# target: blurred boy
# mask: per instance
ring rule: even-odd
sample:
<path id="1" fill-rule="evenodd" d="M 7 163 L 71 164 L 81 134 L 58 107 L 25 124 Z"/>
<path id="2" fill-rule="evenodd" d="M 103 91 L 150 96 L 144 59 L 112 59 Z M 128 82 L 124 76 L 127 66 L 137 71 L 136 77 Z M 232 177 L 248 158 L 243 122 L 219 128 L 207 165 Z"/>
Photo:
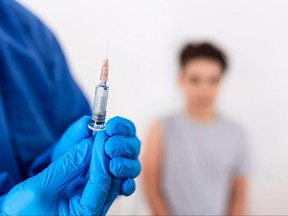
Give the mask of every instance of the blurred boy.
<path id="1" fill-rule="evenodd" d="M 182 51 L 180 55 L 180 65 L 179 82 L 186 100 L 185 108 L 182 112 L 175 114 L 155 123 L 150 130 L 146 143 L 146 148 L 143 155 L 143 177 L 148 199 L 154 214 L 161 215 L 175 214 L 180 215 L 240 215 L 245 213 L 247 186 L 247 148 L 244 134 L 238 125 L 216 112 L 215 103 L 227 66 L 227 62 L 225 54 L 212 44 L 206 43 L 200 44 L 188 44 Z"/>

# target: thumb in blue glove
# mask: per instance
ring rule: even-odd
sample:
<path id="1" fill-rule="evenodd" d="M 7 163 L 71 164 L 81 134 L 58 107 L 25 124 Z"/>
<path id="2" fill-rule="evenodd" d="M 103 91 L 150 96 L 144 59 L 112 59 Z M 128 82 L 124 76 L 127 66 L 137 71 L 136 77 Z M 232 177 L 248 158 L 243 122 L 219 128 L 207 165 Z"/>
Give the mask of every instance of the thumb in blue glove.
<path id="1" fill-rule="evenodd" d="M 54 148 L 52 153 L 51 160 L 53 162 L 59 158 L 61 156 L 67 152 L 76 145 L 80 142 L 85 139 L 87 139 L 92 136 L 92 131 L 87 127 L 87 123 L 91 120 L 91 116 L 83 116 L 78 120 L 71 125 L 65 132 L 58 142 L 56 144 Z"/>

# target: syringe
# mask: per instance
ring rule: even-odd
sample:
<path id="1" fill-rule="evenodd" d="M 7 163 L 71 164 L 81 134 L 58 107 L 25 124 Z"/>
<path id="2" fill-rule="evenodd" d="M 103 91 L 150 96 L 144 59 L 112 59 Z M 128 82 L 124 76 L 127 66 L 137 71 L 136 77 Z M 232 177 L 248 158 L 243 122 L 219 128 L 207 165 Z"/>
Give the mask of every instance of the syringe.
<path id="1" fill-rule="evenodd" d="M 98 131 L 106 129 L 105 128 L 106 111 L 108 98 L 109 88 L 107 84 L 106 84 L 108 80 L 109 62 L 107 58 L 107 52 L 106 55 L 106 59 L 104 59 L 100 78 L 100 84 L 96 86 L 94 99 L 93 112 L 91 121 L 88 124 L 88 128 L 89 128 L 94 131 Z"/>

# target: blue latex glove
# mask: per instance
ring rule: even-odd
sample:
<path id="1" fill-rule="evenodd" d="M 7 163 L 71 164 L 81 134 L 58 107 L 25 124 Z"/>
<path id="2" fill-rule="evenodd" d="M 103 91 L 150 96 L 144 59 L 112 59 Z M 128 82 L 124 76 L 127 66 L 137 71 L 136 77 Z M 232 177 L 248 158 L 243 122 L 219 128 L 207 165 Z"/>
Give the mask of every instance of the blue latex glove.
<path id="1" fill-rule="evenodd" d="M 102 202 L 95 202 L 96 209 L 103 209 L 98 213 L 105 216 L 109 208 L 118 195 L 121 194 L 128 196 L 135 191 L 135 183 L 133 178 L 137 177 L 139 175 L 141 167 L 138 158 L 140 150 L 140 142 L 136 137 L 136 132 L 134 124 L 129 120 L 119 117 L 115 117 L 108 121 L 106 125 L 106 131 L 101 131 L 97 133 L 94 141 L 93 150 L 92 161 L 95 161 L 100 158 L 100 163 L 91 164 L 90 169 L 90 176 L 88 181 L 94 182 L 90 186 L 85 188 L 84 191 L 91 191 L 95 188 L 101 188 L 101 193 L 97 194 L 99 201 L 102 196 Z M 80 190 L 85 187 L 85 178 L 83 178 L 76 182 L 69 190 L 71 191 Z M 95 173 L 98 173 L 97 178 L 91 178 Z"/>
<path id="2" fill-rule="evenodd" d="M 105 148 L 105 152 L 110 158 L 114 158 L 116 159 L 111 161 L 111 171 L 114 175 L 113 176 L 118 178 L 113 178 L 113 183 L 112 185 L 115 189 L 120 187 L 120 192 L 115 192 L 114 197 L 117 197 L 118 193 L 128 196 L 132 194 L 135 190 L 135 181 L 132 179 L 139 174 L 140 170 L 140 164 L 138 160 L 138 156 L 140 151 L 140 142 L 136 136 L 136 130 L 134 124 L 130 121 L 126 119 L 119 117 L 114 117 L 107 122 L 106 127 L 106 132 L 98 132 L 95 141 L 95 145 L 99 143 L 103 146 L 107 140 L 107 143 Z M 56 145 L 53 151 L 51 160 L 54 161 L 62 155 L 66 153 L 70 149 L 77 144 L 82 140 L 88 138 L 92 136 L 91 130 L 87 127 L 87 123 L 91 120 L 91 116 L 84 116 L 69 127 Z M 120 169 L 122 165 L 127 166 L 130 171 L 131 172 L 135 172 L 129 166 L 130 161 L 135 167 L 135 171 L 136 175 L 133 173 L 130 176 L 125 172 L 126 177 L 121 173 L 116 173 L 116 165 Z M 83 185 L 84 179 L 81 179 L 78 184 Z M 107 203 L 111 203 L 111 200 L 107 199 Z M 78 187 L 77 183 L 75 183 Z"/>
<path id="3" fill-rule="evenodd" d="M 40 173 L 37 175 L 15 186 L 6 196 L 1 207 L 1 215 L 55 215 L 94 215 L 99 213 L 99 209 L 95 209 L 95 203 L 102 203 L 103 197 L 99 196 L 102 192 L 101 188 L 91 187 L 92 182 L 88 181 L 82 194 L 78 193 L 69 196 L 65 192 L 65 188 L 69 186 L 73 181 L 76 178 L 84 172 L 89 166 L 91 156 L 92 141 L 87 139 L 75 146 L 72 150 L 61 157 Z M 96 160 L 91 160 L 91 166 L 93 167 L 97 163 L 101 163 L 99 158 Z M 97 179 L 97 173 L 90 173 L 90 179 Z M 89 191 L 85 189 L 89 187 Z M 95 155 L 95 151 L 92 154 Z"/>
<path id="4" fill-rule="evenodd" d="M 52 214 L 61 215 L 102 215 L 106 214 L 111 204 L 120 193 L 127 195 L 131 194 L 135 189 L 135 183 L 133 179 L 140 173 L 140 165 L 138 158 L 140 147 L 140 142 L 135 136 L 135 127 L 132 122 L 122 118 L 117 117 L 110 120 L 107 124 L 107 130 L 98 133 L 95 138 L 93 147 L 91 147 L 93 142 L 92 138 L 83 140 L 79 143 L 70 148 L 70 151 L 59 158 L 43 171 L 37 175 L 15 186 L 5 197 L 1 207 L 1 214 L 5 215 L 48 215 Z M 88 179 L 81 177 L 88 168 L 90 170 Z M 73 131 L 70 127 L 65 134 L 68 137 L 66 133 Z M 72 128 L 76 125 L 75 123 Z"/>

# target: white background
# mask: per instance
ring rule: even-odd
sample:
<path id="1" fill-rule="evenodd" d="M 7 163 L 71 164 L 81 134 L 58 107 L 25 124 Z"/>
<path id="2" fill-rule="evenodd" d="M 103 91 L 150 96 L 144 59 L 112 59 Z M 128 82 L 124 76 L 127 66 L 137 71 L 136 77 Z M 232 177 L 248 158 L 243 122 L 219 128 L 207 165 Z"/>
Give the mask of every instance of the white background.
<path id="1" fill-rule="evenodd" d="M 177 55 L 180 48 L 186 41 L 203 40 L 214 41 L 226 50 L 230 58 L 230 66 L 218 107 L 243 125 L 250 138 L 253 166 L 251 174 L 251 185 L 249 214 L 288 214 L 288 71 L 288 0 L 266 1 L 262 0 L 246 1 L 179 1 L 155 0 L 137 1 L 94 1 L 90 0 L 82 1 L 55 0 L 43 1 L 21 0 L 21 2 L 33 11 L 46 22 L 57 35 L 64 49 L 72 70 L 73 75 L 92 105 L 94 87 L 98 80 L 102 60 L 105 56 L 107 39 L 110 39 L 109 55 L 111 68 L 110 79 L 111 90 L 108 107 L 109 116 L 120 115 L 133 119 L 137 126 L 139 136 L 142 140 L 149 126 L 153 120 L 181 107 L 181 98 L 176 85 L 177 65 Z M 137 194 L 130 198 L 120 199 L 110 212 L 127 214 L 148 213 L 142 194 L 140 181 Z"/>

